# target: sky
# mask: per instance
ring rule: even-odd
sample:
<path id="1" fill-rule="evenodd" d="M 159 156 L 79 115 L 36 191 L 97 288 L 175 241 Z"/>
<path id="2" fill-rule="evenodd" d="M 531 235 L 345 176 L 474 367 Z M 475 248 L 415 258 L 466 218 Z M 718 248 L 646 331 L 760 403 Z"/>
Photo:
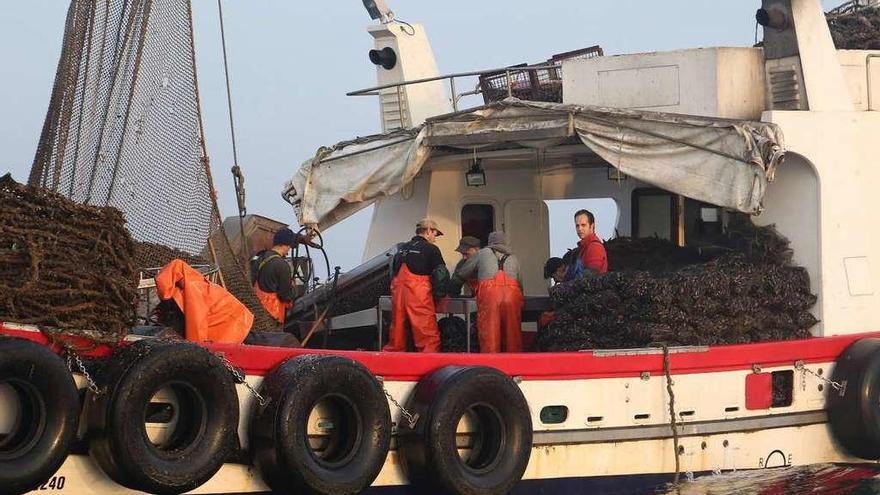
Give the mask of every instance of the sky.
<path id="1" fill-rule="evenodd" d="M 366 58 L 372 42 L 365 29 L 371 22 L 360 0 L 310 2 L 283 0 L 222 0 L 230 67 L 239 162 L 245 174 L 249 212 L 296 224 L 292 208 L 280 198 L 281 187 L 303 160 L 312 156 L 318 147 L 381 131 L 377 102 L 369 97 L 345 97 L 346 92 L 375 85 L 375 68 Z M 512 0 L 450 0 L 446 1 L 386 0 L 399 19 L 425 25 L 441 74 L 544 61 L 553 54 L 599 44 L 607 55 L 710 46 L 749 46 L 756 40 L 754 13 L 760 1 L 543 0 L 539 2 Z M 47 108 L 61 46 L 65 16 L 69 2 L 62 0 L 3 1 L 0 11 L 0 175 L 11 172 L 18 181 L 26 181 Z M 236 214 L 233 184 L 229 172 L 232 162 L 216 0 L 193 0 L 197 57 L 207 143 L 223 216 Z M 348 269 L 360 262 L 371 212 L 364 211 L 330 229 L 325 238 L 331 262 Z M 568 241 L 553 233 L 554 225 L 568 224 L 569 204 L 564 209 L 551 207 L 551 251 L 555 253 Z M 614 231 L 607 220 L 599 225 L 599 234 L 608 238 Z M 843 1 L 823 1 L 826 10 Z"/>

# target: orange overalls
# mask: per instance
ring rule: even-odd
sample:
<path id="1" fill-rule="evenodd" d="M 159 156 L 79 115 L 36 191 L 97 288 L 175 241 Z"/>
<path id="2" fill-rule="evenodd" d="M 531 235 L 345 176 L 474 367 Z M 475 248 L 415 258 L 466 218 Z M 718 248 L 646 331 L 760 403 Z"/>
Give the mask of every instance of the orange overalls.
<path id="1" fill-rule="evenodd" d="M 476 297 L 478 309 L 477 322 L 478 335 L 481 353 L 496 352 L 522 352 L 521 318 L 524 301 L 523 293 L 516 279 L 512 277 L 503 271 L 503 264 L 507 257 L 506 255 L 498 261 L 498 271 L 493 279 L 479 280 L 477 284 Z"/>
<path id="2" fill-rule="evenodd" d="M 258 281 L 255 281 L 253 287 L 258 299 L 269 314 L 271 316 L 283 326 L 287 310 L 291 309 L 293 302 L 285 302 L 280 299 L 276 293 L 263 291 L 260 287 Z M 257 273 L 270 261 L 275 258 L 282 258 L 277 254 L 270 254 L 261 261 L 258 266 Z"/>
<path id="3" fill-rule="evenodd" d="M 383 351 L 406 351 L 406 323 L 408 320 L 416 348 L 422 352 L 440 352 L 440 332 L 437 324 L 435 306 L 432 291 L 430 275 L 414 275 L 403 262 L 391 285 L 392 307 L 392 318 L 389 334 L 389 342 L 383 347 Z"/>

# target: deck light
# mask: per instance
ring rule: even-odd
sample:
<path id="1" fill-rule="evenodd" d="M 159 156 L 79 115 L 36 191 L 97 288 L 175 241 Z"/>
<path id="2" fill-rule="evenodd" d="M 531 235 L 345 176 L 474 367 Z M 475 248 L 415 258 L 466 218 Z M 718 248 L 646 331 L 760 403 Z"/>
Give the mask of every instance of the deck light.
<path id="1" fill-rule="evenodd" d="M 486 186 L 486 180 L 485 173 L 481 166 L 481 159 L 475 159 L 469 170 L 465 173 L 467 186 L 474 187 Z"/>

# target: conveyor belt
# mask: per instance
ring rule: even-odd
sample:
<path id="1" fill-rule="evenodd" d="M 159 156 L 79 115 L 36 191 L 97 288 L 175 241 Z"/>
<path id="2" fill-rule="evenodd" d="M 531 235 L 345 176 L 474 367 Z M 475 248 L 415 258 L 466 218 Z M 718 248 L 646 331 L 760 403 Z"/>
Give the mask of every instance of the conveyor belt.
<path id="1" fill-rule="evenodd" d="M 397 244 L 384 252 L 376 256 L 347 272 L 340 275 L 336 286 L 335 297 L 337 298 L 330 316 L 349 313 L 377 306 L 379 296 L 390 293 L 390 283 L 393 258 L 397 251 Z M 297 299 L 289 316 L 293 319 L 309 319 L 315 305 L 322 306 L 328 303 L 333 295 L 333 284 L 329 283 L 319 287 Z"/>

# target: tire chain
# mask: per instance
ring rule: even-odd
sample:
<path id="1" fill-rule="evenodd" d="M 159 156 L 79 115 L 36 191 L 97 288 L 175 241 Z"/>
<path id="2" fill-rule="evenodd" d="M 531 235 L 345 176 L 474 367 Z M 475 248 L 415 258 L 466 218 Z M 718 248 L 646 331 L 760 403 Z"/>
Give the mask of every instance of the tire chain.
<path id="1" fill-rule="evenodd" d="M 409 411 L 394 398 L 384 385 L 384 378 L 380 376 L 375 376 L 382 386 L 383 392 L 392 404 L 396 407 L 407 422 L 410 430 L 414 429 L 419 419 L 419 413 L 414 414 Z"/>

